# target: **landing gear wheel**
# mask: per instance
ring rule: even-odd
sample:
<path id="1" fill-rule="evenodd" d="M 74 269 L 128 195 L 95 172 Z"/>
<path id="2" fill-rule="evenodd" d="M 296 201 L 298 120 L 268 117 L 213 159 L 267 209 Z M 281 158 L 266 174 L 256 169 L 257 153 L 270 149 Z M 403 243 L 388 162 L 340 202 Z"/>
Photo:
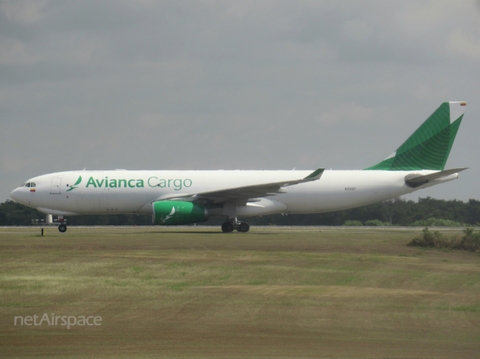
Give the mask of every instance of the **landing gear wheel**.
<path id="1" fill-rule="evenodd" d="M 233 223 L 226 221 L 228 222 L 224 222 L 221 227 L 223 232 L 225 233 L 229 233 L 233 231 L 234 229 Z"/>
<path id="2" fill-rule="evenodd" d="M 239 231 L 237 232 L 248 232 L 250 228 L 249 224 L 246 222 L 241 222 L 238 226 L 237 230 Z"/>
<path id="3" fill-rule="evenodd" d="M 58 227 L 58 230 L 62 233 L 66 232 L 67 228 L 68 227 L 64 224 L 60 224 Z"/>

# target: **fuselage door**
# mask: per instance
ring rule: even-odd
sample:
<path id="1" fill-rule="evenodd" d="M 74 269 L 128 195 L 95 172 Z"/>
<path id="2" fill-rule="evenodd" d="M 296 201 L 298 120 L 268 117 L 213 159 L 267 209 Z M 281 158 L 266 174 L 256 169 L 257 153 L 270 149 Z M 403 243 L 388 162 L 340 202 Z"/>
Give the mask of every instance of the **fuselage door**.
<path id="1" fill-rule="evenodd" d="M 51 189 L 50 194 L 61 194 L 61 177 L 53 177 L 51 183 Z"/>

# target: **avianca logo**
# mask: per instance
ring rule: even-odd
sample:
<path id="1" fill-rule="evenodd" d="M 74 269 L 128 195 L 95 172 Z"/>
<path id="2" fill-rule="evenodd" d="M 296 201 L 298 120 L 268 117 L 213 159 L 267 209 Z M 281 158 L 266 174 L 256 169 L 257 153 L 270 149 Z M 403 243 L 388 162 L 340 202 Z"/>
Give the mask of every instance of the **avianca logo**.
<path id="1" fill-rule="evenodd" d="M 172 209 L 169 215 L 168 215 L 162 220 L 162 224 L 163 222 L 165 225 L 166 221 L 167 221 L 171 218 L 172 218 L 176 211 L 175 207 L 172 207 Z"/>
<path id="2" fill-rule="evenodd" d="M 128 188 L 126 187 L 133 188 L 144 188 L 144 179 L 110 179 L 106 177 L 102 179 L 95 179 L 92 177 L 90 177 L 87 182 L 86 185 L 87 188 L 91 186 L 91 187 L 100 188 L 102 187 L 107 188 Z"/>
<path id="3" fill-rule="evenodd" d="M 66 191 L 69 192 L 73 190 L 78 187 L 78 185 L 82 182 L 82 178 L 80 175 L 74 185 L 70 185 L 68 190 Z"/>

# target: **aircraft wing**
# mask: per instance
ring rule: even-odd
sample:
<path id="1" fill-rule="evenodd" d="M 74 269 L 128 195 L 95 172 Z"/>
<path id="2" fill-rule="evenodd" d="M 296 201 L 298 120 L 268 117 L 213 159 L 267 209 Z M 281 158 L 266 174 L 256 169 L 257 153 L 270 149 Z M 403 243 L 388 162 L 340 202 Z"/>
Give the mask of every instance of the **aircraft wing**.
<path id="1" fill-rule="evenodd" d="M 204 202 L 212 204 L 218 204 L 228 202 L 234 202 L 238 204 L 249 202 L 248 199 L 269 196 L 287 191 L 283 187 L 319 180 L 324 171 L 324 168 L 319 168 L 303 178 L 294 180 L 287 180 L 278 182 L 266 183 L 224 189 L 183 195 L 169 195 L 160 197 L 155 201 L 168 200 L 180 200 L 192 202 Z"/>

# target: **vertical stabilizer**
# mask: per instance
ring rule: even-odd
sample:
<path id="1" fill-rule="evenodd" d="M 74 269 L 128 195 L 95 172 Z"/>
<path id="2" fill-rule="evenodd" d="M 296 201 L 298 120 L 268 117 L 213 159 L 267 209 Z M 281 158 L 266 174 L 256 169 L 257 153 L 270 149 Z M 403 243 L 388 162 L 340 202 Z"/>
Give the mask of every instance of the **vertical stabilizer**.
<path id="1" fill-rule="evenodd" d="M 388 170 L 392 171 L 409 170 L 443 170 L 447 160 L 457 132 L 462 120 L 466 105 L 464 101 L 443 102 L 440 107 L 390 156 L 376 165 L 366 168 L 366 170 Z"/>

